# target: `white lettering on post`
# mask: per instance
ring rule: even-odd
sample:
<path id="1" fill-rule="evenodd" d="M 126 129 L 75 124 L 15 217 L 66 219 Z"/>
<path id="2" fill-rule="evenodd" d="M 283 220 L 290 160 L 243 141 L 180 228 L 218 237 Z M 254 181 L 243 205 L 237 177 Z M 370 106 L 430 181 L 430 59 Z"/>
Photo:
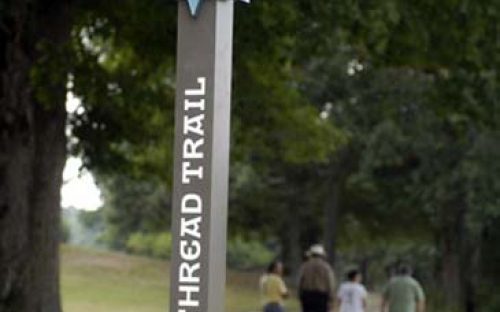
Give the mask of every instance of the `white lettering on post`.
<path id="1" fill-rule="evenodd" d="M 203 195 L 192 191 L 182 194 L 181 203 L 180 231 L 179 252 L 181 260 L 177 273 L 179 278 L 178 290 L 180 294 L 177 312 L 200 312 L 200 290 L 202 279 L 200 274 L 201 268 L 201 257 L 203 250 L 201 242 L 203 233 L 201 231 L 203 219 Z M 197 77 L 197 87 L 184 90 L 184 115 L 182 119 L 183 138 L 182 147 L 182 159 L 181 174 L 182 184 L 187 186 L 192 185 L 196 189 L 196 185 L 204 179 L 204 167 L 205 129 L 204 125 L 205 119 L 206 87 L 207 81 L 205 77 Z"/>

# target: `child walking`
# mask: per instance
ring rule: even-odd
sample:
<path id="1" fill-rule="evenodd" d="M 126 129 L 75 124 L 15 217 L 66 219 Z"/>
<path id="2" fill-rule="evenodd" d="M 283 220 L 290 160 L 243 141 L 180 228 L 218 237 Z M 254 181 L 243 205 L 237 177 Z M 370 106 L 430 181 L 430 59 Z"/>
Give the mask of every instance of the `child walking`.
<path id="1" fill-rule="evenodd" d="M 341 284 L 337 296 L 337 307 L 340 307 L 340 312 L 366 312 L 367 302 L 367 292 L 365 288 L 361 283 L 362 279 L 361 273 L 357 270 L 350 270 L 347 275 L 347 281 Z"/>
<path id="2" fill-rule="evenodd" d="M 283 272 L 283 266 L 282 262 L 278 261 L 273 261 L 269 266 L 266 274 L 262 277 L 260 285 L 264 303 L 263 312 L 285 312 L 284 305 L 284 300 L 288 295 L 288 291 L 284 282 L 282 278 Z"/>

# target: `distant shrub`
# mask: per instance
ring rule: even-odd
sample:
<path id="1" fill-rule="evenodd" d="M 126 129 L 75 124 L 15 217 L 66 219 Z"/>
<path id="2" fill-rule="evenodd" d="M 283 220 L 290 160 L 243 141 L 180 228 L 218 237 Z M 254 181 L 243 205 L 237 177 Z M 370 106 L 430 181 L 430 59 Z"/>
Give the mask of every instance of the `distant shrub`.
<path id="1" fill-rule="evenodd" d="M 257 240 L 246 240 L 240 237 L 235 237 L 228 242 L 227 261 L 229 267 L 239 269 L 250 269 L 265 266 L 272 261 L 274 257 L 274 253 L 265 247 L 263 243 Z"/>
<path id="2" fill-rule="evenodd" d="M 151 251 L 154 239 L 154 237 L 148 234 L 140 233 L 132 233 L 129 237 L 126 243 L 126 250 L 130 253 L 138 255 L 142 255 L 149 256 L 151 255 Z"/>
<path id="3" fill-rule="evenodd" d="M 165 259 L 169 258 L 171 254 L 172 244 L 171 234 L 167 232 L 160 233 L 135 233 L 131 234 L 127 240 L 126 244 L 126 248 L 127 252 L 133 254 Z"/>
<path id="4" fill-rule="evenodd" d="M 495 312 L 500 311 L 500 300 L 496 298 L 492 298 L 489 302 L 484 305 L 484 312 Z"/>
<path id="5" fill-rule="evenodd" d="M 500 289 L 496 283 L 486 282 L 480 285 L 478 293 L 479 293 L 479 302 L 481 302 L 481 306 L 479 311 L 484 312 L 496 312 L 500 311 L 500 296 L 497 295 Z"/>
<path id="6" fill-rule="evenodd" d="M 235 237 L 229 241 L 227 253 L 227 263 L 231 268 L 242 269 L 249 269 L 266 266 L 274 258 L 274 254 L 260 242 L 256 240 L 246 240 L 240 237 Z M 132 254 L 146 256 L 163 259 L 170 259 L 172 251 L 172 235 L 168 232 L 163 232 L 159 233 L 134 233 L 129 236 L 126 242 L 126 251 Z"/>
<path id="7" fill-rule="evenodd" d="M 154 238 L 151 252 L 153 257 L 164 259 L 166 259 L 170 258 L 172 249 L 172 238 L 170 233 L 166 232 L 163 233 L 155 234 Z"/>

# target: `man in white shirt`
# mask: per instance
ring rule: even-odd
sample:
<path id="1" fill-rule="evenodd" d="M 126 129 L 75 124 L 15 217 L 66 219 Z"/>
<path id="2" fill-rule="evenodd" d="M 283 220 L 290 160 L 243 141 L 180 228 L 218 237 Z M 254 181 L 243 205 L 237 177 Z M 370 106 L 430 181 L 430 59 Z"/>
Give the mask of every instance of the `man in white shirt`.
<path id="1" fill-rule="evenodd" d="M 367 305 L 367 296 L 368 294 L 364 286 L 361 284 L 362 276 L 358 270 L 350 270 L 347 275 L 347 281 L 341 284 L 337 296 L 337 307 L 340 307 L 340 312 L 365 312 Z"/>

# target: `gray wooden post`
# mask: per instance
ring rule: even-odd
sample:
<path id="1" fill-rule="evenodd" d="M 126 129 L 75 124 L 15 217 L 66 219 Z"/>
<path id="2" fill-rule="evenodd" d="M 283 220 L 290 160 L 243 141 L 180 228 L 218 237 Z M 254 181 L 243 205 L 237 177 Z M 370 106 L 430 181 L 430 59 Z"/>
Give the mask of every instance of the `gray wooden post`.
<path id="1" fill-rule="evenodd" d="M 225 295 L 227 204 L 229 161 L 231 72 L 232 60 L 233 0 L 180 0 L 179 5 L 178 22 L 176 121 L 172 233 L 173 239 L 172 265 L 171 267 L 170 312 L 224 312 Z"/>

